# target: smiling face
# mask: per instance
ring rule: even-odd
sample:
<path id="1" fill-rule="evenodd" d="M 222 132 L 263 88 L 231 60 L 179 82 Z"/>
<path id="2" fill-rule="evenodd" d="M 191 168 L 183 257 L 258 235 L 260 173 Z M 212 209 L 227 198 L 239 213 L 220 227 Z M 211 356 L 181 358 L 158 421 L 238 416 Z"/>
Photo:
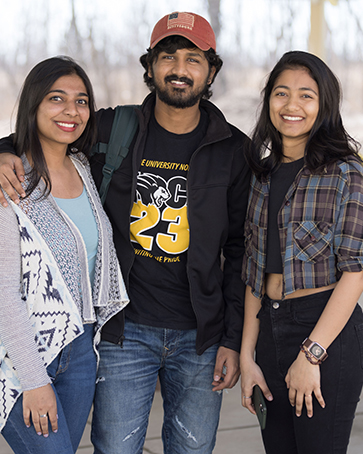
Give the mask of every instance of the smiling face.
<path id="1" fill-rule="evenodd" d="M 284 70 L 277 79 L 271 93 L 269 105 L 271 122 L 281 135 L 283 147 L 290 146 L 301 145 L 302 149 L 305 147 L 310 132 L 316 120 L 319 110 L 319 92 L 318 85 L 306 69 L 302 68 Z"/>
<path id="2" fill-rule="evenodd" d="M 191 107 L 198 103 L 201 98 L 206 91 L 213 78 L 215 67 L 210 68 L 203 51 L 198 48 L 192 49 L 182 48 L 171 54 L 164 52 L 159 54 L 157 59 L 149 70 L 149 77 L 153 78 L 156 93 L 158 98 L 167 105 L 178 108 L 184 108 Z"/>
<path id="3" fill-rule="evenodd" d="M 79 138 L 85 129 L 90 115 L 88 97 L 87 91 L 83 81 L 78 75 L 74 74 L 60 77 L 52 86 L 49 91 L 40 104 L 37 111 L 37 121 L 38 135 L 44 152 L 48 146 L 53 147 L 61 145 L 62 149 Z"/>

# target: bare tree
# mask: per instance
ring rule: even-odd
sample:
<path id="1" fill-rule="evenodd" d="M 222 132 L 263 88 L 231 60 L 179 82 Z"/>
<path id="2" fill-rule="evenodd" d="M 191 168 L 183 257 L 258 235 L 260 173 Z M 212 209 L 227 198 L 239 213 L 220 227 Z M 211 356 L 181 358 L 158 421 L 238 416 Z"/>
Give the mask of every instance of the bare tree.
<path id="1" fill-rule="evenodd" d="M 76 14 L 75 9 L 75 0 L 71 0 L 71 20 L 69 28 L 66 34 L 66 45 L 64 48 L 66 54 L 72 53 L 75 58 L 78 58 L 84 54 L 83 44 L 83 40 L 81 35 L 79 31 Z"/>
<path id="2" fill-rule="evenodd" d="M 217 44 L 218 42 L 222 27 L 221 22 L 221 0 L 207 0 L 207 7 L 211 25 L 214 31 L 216 38 Z M 214 91 L 218 96 L 225 91 L 227 87 L 227 83 L 223 70 L 218 76 L 214 85 Z"/>
<path id="3" fill-rule="evenodd" d="M 221 4 L 221 0 L 207 0 L 208 8 L 208 12 L 210 19 L 211 24 L 216 36 L 217 41 L 218 40 L 221 30 L 220 9 Z"/>

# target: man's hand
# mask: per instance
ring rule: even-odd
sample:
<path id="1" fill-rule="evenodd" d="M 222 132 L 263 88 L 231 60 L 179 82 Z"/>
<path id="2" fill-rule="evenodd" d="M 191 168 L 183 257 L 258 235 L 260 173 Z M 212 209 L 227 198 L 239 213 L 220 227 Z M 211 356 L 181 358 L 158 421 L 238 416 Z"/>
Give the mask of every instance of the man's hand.
<path id="1" fill-rule="evenodd" d="M 214 379 L 212 383 L 213 387 L 213 391 L 217 391 L 222 390 L 226 388 L 232 388 L 237 382 L 240 374 L 239 365 L 239 353 L 231 349 L 221 346 L 218 350 L 216 358 L 216 362 L 214 372 Z"/>
<path id="2" fill-rule="evenodd" d="M 22 162 L 20 158 L 10 153 L 2 153 L 0 156 L 0 202 L 5 208 L 8 204 L 3 194 L 4 190 L 15 203 L 19 203 L 19 197 L 25 197 L 25 193 L 23 188 L 21 184 L 24 180 L 24 168 Z"/>

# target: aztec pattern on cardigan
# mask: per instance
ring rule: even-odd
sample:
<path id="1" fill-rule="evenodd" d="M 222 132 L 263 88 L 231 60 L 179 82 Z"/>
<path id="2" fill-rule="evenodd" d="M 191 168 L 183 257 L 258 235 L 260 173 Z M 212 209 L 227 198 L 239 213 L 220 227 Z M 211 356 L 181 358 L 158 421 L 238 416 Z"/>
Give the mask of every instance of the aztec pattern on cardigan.
<path id="1" fill-rule="evenodd" d="M 88 274 L 86 249 L 79 231 L 65 213 L 59 209 L 51 194 L 45 198 L 39 199 L 45 185 L 41 182 L 31 196 L 22 201 L 18 206 L 9 201 L 17 217 L 19 228 L 22 264 L 22 299 L 26 305 L 35 335 L 34 339 L 45 367 L 51 363 L 63 348 L 83 332 L 83 322 L 96 322 L 95 348 L 100 338 L 100 330 L 104 323 L 126 306 L 128 299 L 112 240 L 112 230 L 108 219 L 104 212 L 91 176 L 89 167 L 83 155 L 79 154 L 71 159 L 84 183 L 98 227 L 99 239 L 96 262 L 95 277 L 92 294 Z M 12 408 L 22 391 L 16 371 L 0 338 L 0 430 L 2 429 Z M 30 169 L 29 163 L 23 158 L 26 174 Z"/>

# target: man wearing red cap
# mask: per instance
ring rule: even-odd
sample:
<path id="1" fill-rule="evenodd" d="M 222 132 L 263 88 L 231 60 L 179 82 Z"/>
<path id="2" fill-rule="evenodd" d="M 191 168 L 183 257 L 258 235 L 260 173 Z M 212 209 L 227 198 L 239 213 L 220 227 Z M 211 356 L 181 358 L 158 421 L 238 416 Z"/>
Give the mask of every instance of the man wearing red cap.
<path id="1" fill-rule="evenodd" d="M 248 138 L 236 128 L 227 123 L 223 115 L 208 99 L 211 95 L 210 87 L 223 63 L 216 53 L 215 35 L 209 23 L 199 15 L 185 12 L 176 12 L 162 18 L 154 27 L 148 52 L 139 59 L 145 69 L 144 79 L 151 91 L 138 111 L 139 126 L 128 155 L 113 176 L 104 206 L 113 225 L 116 249 L 131 302 L 125 312 L 111 319 L 103 329 L 100 347 L 100 359 L 93 420 L 92 439 L 96 454 L 142 454 L 151 406 L 158 376 L 164 403 L 164 421 L 162 435 L 165 454 L 211 453 L 215 444 L 223 389 L 234 387 L 239 375 L 238 356 L 241 339 L 244 288 L 240 276 L 244 248 L 243 229 L 248 194 L 250 174 L 244 159 L 244 150 L 248 145 Z M 108 143 L 115 109 L 98 111 L 99 127 L 98 141 Z M 96 155 L 91 161 L 92 170 L 97 186 L 101 182 L 104 157 Z M 221 252 L 225 261 L 221 267 Z"/>

